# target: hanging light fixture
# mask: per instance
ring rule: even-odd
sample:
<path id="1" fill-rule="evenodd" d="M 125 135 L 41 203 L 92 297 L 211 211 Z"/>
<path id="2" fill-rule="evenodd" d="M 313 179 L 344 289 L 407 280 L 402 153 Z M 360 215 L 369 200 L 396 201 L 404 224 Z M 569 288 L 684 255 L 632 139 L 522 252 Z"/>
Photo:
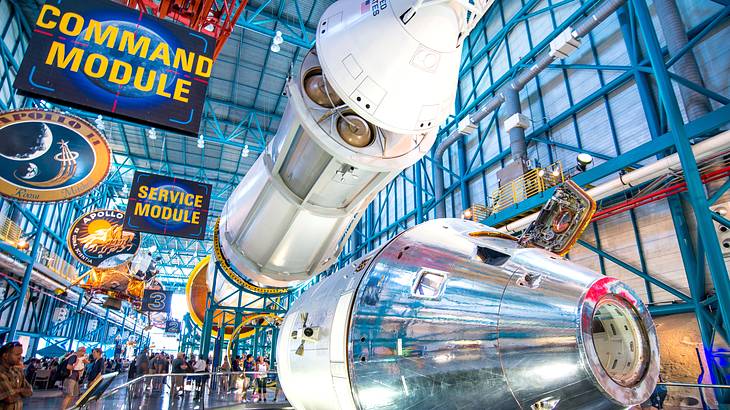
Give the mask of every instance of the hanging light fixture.
<path id="1" fill-rule="evenodd" d="M 280 45 L 284 42 L 283 38 L 282 33 L 281 31 L 276 31 L 276 35 L 274 36 L 272 40 L 272 44 L 270 48 L 272 52 L 277 53 L 279 52 L 281 48 Z"/>
<path id="2" fill-rule="evenodd" d="M 106 131 L 105 130 L 105 126 L 104 124 L 103 117 L 100 113 L 100 115 L 98 115 L 94 121 L 97 129 L 102 132 Z"/>
<path id="3" fill-rule="evenodd" d="M 156 140 L 157 137 L 156 130 L 155 128 L 150 128 L 147 133 L 148 137 L 152 140 Z"/>
<path id="4" fill-rule="evenodd" d="M 249 146 L 247 143 L 242 150 L 241 152 L 241 156 L 242 158 L 246 158 L 249 156 L 250 152 Z"/>
<path id="5" fill-rule="evenodd" d="M 204 136 L 203 134 L 200 134 L 197 141 L 197 147 L 201 149 L 203 149 L 205 145 L 205 141 Z"/>

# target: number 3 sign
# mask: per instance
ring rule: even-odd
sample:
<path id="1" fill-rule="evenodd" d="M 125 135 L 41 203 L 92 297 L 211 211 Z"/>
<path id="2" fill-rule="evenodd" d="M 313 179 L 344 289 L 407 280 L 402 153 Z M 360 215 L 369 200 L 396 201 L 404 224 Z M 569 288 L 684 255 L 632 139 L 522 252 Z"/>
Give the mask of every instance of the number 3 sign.
<path id="1" fill-rule="evenodd" d="M 173 292 L 169 291 L 145 289 L 143 296 L 141 310 L 151 312 L 170 312 L 170 302 Z"/>

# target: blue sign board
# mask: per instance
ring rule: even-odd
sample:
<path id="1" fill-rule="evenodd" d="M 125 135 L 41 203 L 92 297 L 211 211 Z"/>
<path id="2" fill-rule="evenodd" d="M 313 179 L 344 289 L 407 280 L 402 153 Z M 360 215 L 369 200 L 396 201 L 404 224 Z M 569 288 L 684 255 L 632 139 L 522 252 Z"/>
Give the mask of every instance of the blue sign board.
<path id="1" fill-rule="evenodd" d="M 106 0 L 49 0 L 41 8 L 35 23 L 34 32 L 14 83 L 15 88 L 33 95 L 123 117 L 190 134 L 197 134 L 206 91 L 212 70 L 215 39 L 177 24 L 159 19 L 146 13 Z"/>
<path id="2" fill-rule="evenodd" d="M 206 231 L 212 185 L 193 181 L 140 172 L 135 172 L 125 215 L 124 228 L 135 231 L 194 239 L 204 239 Z"/>
<path id="3" fill-rule="evenodd" d="M 167 320 L 165 326 L 165 333 L 168 334 L 175 334 L 180 333 L 180 322 L 176 320 Z"/>
<path id="4" fill-rule="evenodd" d="M 171 304 L 173 292 L 161 290 L 145 289 L 143 295 L 141 307 L 141 311 L 146 312 L 165 312 L 169 313 Z"/>

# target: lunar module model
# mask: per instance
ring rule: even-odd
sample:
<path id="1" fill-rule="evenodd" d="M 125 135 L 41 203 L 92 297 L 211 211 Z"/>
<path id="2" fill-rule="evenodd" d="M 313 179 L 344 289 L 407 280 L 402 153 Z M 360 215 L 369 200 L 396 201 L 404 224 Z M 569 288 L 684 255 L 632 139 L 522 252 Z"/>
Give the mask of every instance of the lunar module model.
<path id="1" fill-rule="evenodd" d="M 604 409 L 623 408 L 646 401 L 657 383 L 659 361 L 655 330 L 647 309 L 633 290 L 623 283 L 574 264 L 563 258 L 589 221 L 596 204 L 574 185 L 562 186 L 532 226 L 518 239 L 476 222 L 454 219 L 436 219 L 406 230 L 380 247 L 305 291 L 291 306 L 279 333 L 277 357 L 279 379 L 289 401 L 298 409 L 438 408 L 509 409 Z M 455 96 L 462 41 L 492 3 L 484 1 L 340 0 L 326 9 L 317 27 L 316 47 L 307 54 L 298 73 L 287 84 L 288 103 L 277 133 L 228 200 L 215 230 L 214 254 L 203 282 L 219 303 L 235 303 L 225 296 L 242 287 L 272 294 L 294 287 L 332 265 L 373 197 L 392 179 L 431 149 L 438 127 L 450 112 Z"/>

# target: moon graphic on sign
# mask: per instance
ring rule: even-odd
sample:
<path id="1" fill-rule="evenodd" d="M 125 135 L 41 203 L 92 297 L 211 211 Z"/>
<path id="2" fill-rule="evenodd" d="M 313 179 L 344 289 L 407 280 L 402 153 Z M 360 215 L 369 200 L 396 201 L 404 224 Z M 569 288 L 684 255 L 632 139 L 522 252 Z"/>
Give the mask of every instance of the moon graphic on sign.
<path id="1" fill-rule="evenodd" d="M 15 161 L 26 161 L 35 159 L 43 155 L 51 148 L 53 140 L 53 133 L 46 123 L 31 122 L 13 125 L 14 126 L 8 128 L 7 134 L 3 136 L 3 142 L 0 146 L 0 156 Z"/>

